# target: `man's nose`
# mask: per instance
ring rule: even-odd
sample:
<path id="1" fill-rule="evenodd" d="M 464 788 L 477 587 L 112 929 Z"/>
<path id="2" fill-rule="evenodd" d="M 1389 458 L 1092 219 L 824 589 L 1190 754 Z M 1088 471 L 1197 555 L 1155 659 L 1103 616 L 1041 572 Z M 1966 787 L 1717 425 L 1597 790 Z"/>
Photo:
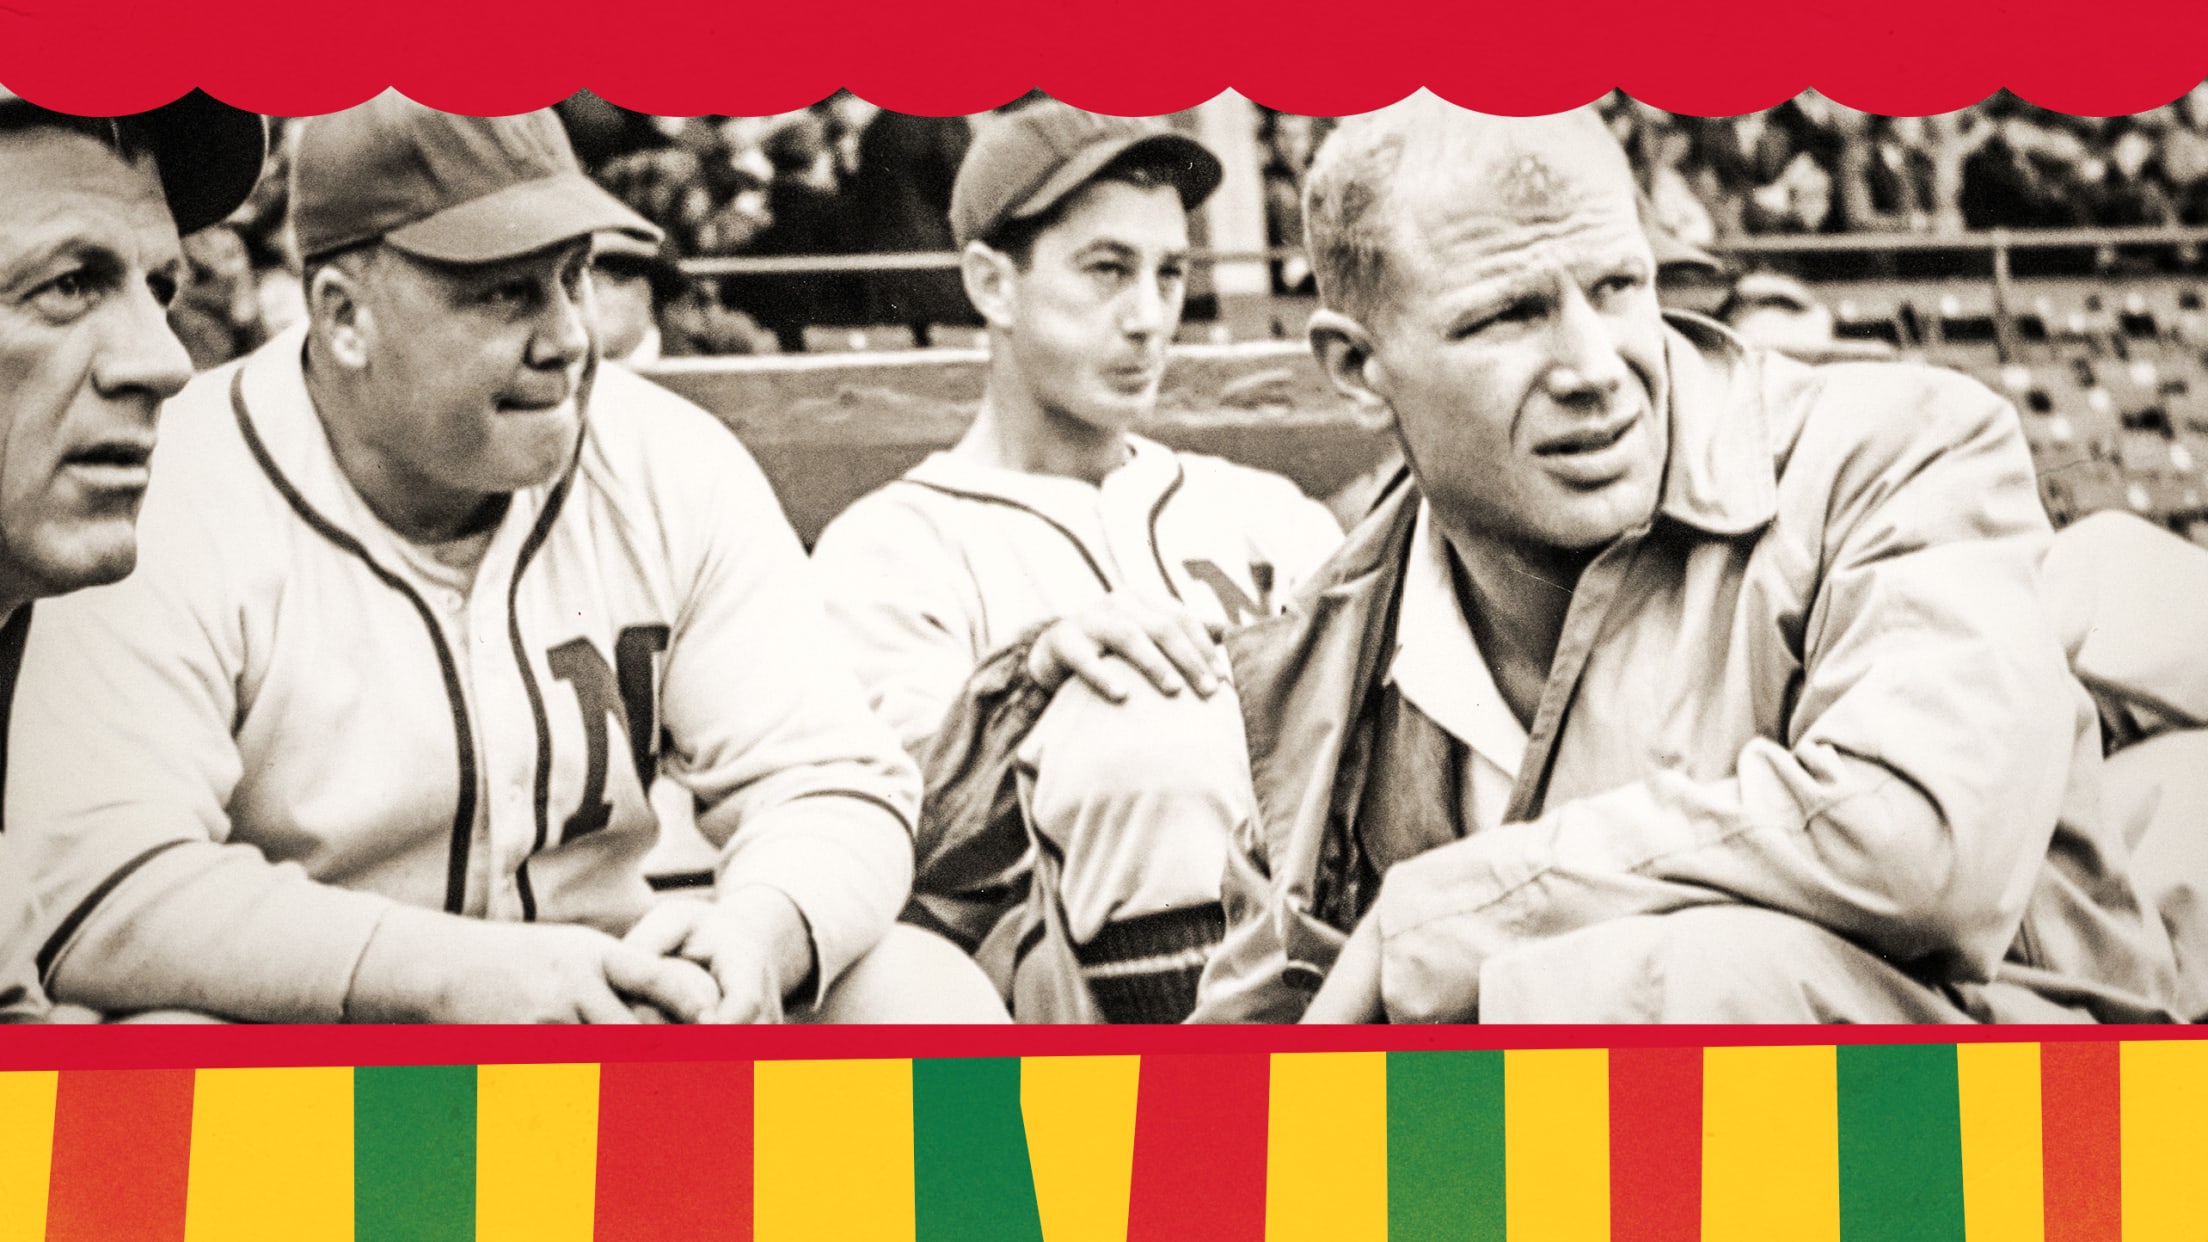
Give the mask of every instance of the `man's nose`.
<path id="1" fill-rule="evenodd" d="M 547 369 L 560 369 L 570 366 L 587 354 L 591 341 L 590 310 L 585 289 L 570 289 L 561 283 L 547 300 L 545 311 L 532 338 L 530 360 L 531 364 Z"/>
<path id="2" fill-rule="evenodd" d="M 1555 323 L 1553 364 L 1547 377 L 1551 395 L 1560 401 L 1606 404 L 1627 381 L 1631 372 L 1619 347 L 1615 322 L 1596 309 L 1583 292 L 1574 287 L 1567 291 Z"/>
<path id="3" fill-rule="evenodd" d="M 109 305 L 112 313 L 104 317 L 101 329 L 104 334 L 92 373 L 93 387 L 105 397 L 118 398 L 137 393 L 150 394 L 156 403 L 175 396 L 193 375 L 190 356 L 170 326 L 165 308 L 144 285 L 135 285 Z"/>
<path id="4" fill-rule="evenodd" d="M 1154 278 L 1145 278 L 1135 283 L 1135 287 L 1129 291 L 1123 310 L 1121 325 L 1123 331 L 1129 336 L 1150 337 L 1161 335 L 1166 331 L 1169 314 L 1169 300 L 1166 292 Z"/>

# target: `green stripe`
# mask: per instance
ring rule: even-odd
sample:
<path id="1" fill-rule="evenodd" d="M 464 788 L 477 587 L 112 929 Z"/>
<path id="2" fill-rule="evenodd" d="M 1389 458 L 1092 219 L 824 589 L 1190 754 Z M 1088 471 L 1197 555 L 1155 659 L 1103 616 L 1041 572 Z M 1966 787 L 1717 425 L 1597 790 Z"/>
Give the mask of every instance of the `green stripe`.
<path id="1" fill-rule="evenodd" d="M 1842 1242 L 1964 1242 L 1965 1224 L 1956 1050 L 1952 1045 L 1841 1045 L 1837 1051 Z"/>
<path id="2" fill-rule="evenodd" d="M 475 1227 L 476 1072 L 475 1066 L 356 1068 L 354 1094 L 356 1239 L 360 1242 L 435 1242 L 472 1240 Z"/>
<path id="3" fill-rule="evenodd" d="M 1387 1062 L 1388 1216 L 1390 1242 L 1504 1242 L 1506 1231 L 1505 1192 L 1504 1057 L 1501 1051 L 1389 1053 Z"/>
<path id="4" fill-rule="evenodd" d="M 1017 1058 L 919 1059 L 912 1063 L 916 1242 L 1043 1242 L 1021 1111 L 1020 1062 Z"/>

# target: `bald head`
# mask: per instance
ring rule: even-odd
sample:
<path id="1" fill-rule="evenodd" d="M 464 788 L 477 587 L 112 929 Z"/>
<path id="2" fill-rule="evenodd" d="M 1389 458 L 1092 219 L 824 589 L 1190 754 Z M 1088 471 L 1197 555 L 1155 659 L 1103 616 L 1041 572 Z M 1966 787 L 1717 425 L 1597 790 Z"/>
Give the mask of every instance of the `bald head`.
<path id="1" fill-rule="evenodd" d="M 1446 209 L 1460 227 L 1491 223 L 1497 231 L 1565 224 L 1590 212 L 1635 212 L 1637 199 L 1631 169 L 1618 142 L 1590 109 L 1533 118 L 1500 117 L 1467 111 L 1422 90 L 1389 108 L 1346 119 L 1323 144 L 1306 179 L 1304 207 L 1307 243 L 1324 305 L 1367 320 L 1380 308 L 1394 271 L 1393 249 L 1417 238 L 1436 211 Z"/>

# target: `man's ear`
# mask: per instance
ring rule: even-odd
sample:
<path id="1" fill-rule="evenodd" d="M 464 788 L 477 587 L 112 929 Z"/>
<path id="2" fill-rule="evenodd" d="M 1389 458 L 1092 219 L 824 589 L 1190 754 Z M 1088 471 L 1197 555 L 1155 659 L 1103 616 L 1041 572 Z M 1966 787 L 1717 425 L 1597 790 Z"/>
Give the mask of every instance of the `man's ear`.
<path id="1" fill-rule="evenodd" d="M 1375 357 L 1372 336 L 1361 322 L 1335 310 L 1323 308 L 1314 313 L 1307 327 L 1311 346 L 1321 368 L 1338 391 L 1351 400 L 1359 424 L 1371 431 L 1391 429 L 1394 423 L 1393 409 L 1384 393 L 1385 375 Z"/>
<path id="2" fill-rule="evenodd" d="M 305 291 L 310 323 L 331 360 L 349 369 L 359 370 L 368 364 L 369 340 L 374 331 L 373 313 L 366 303 L 364 287 L 357 273 L 345 262 L 330 262 L 315 270 Z"/>
<path id="3" fill-rule="evenodd" d="M 1011 257 L 978 241 L 969 242 L 960 257 L 960 271 L 965 290 L 970 300 L 987 324 L 999 328 L 1009 327 L 1013 316 L 1014 283 L 1018 274 L 1017 266 Z"/>

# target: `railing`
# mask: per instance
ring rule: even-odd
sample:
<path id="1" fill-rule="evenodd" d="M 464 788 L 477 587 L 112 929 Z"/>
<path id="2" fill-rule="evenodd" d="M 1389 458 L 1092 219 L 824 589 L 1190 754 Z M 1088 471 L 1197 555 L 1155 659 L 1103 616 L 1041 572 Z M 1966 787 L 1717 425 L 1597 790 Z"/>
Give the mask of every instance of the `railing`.
<path id="1" fill-rule="evenodd" d="M 1718 257 L 1738 260 L 1775 259 L 1810 255 L 1907 254 L 1988 255 L 1993 315 L 1998 343 L 2004 358 L 2015 349 L 2013 256 L 2019 251 L 2088 250 L 2103 253 L 2125 248 L 2186 248 L 2208 255 L 2208 227 L 2137 227 L 2131 228 L 2000 229 L 1943 233 L 1859 233 L 1765 235 L 1722 239 L 1706 248 Z M 792 256 L 735 256 L 694 258 L 681 261 L 680 270 L 693 278 L 956 270 L 960 258 L 955 252 Z M 1262 250 L 1195 251 L 1189 258 L 1194 265 L 1268 264 L 1303 258 L 1301 248 L 1276 247 Z"/>
<path id="2" fill-rule="evenodd" d="M 2001 275 L 2014 251 L 2116 247 L 2208 245 L 2208 228 L 2153 228 L 2001 229 L 1947 233 L 1865 233 L 1764 235 L 1722 239 L 1706 248 L 1720 256 L 1781 256 L 1801 254 L 1927 252 L 1991 253 L 1996 276 Z M 956 252 L 792 256 L 718 256 L 682 260 L 681 271 L 695 277 L 821 273 L 854 273 L 956 269 L 960 261 Z M 1199 265 L 1266 263 L 1304 257 L 1301 248 L 1277 247 L 1264 250 L 1194 252 L 1190 261 Z"/>

